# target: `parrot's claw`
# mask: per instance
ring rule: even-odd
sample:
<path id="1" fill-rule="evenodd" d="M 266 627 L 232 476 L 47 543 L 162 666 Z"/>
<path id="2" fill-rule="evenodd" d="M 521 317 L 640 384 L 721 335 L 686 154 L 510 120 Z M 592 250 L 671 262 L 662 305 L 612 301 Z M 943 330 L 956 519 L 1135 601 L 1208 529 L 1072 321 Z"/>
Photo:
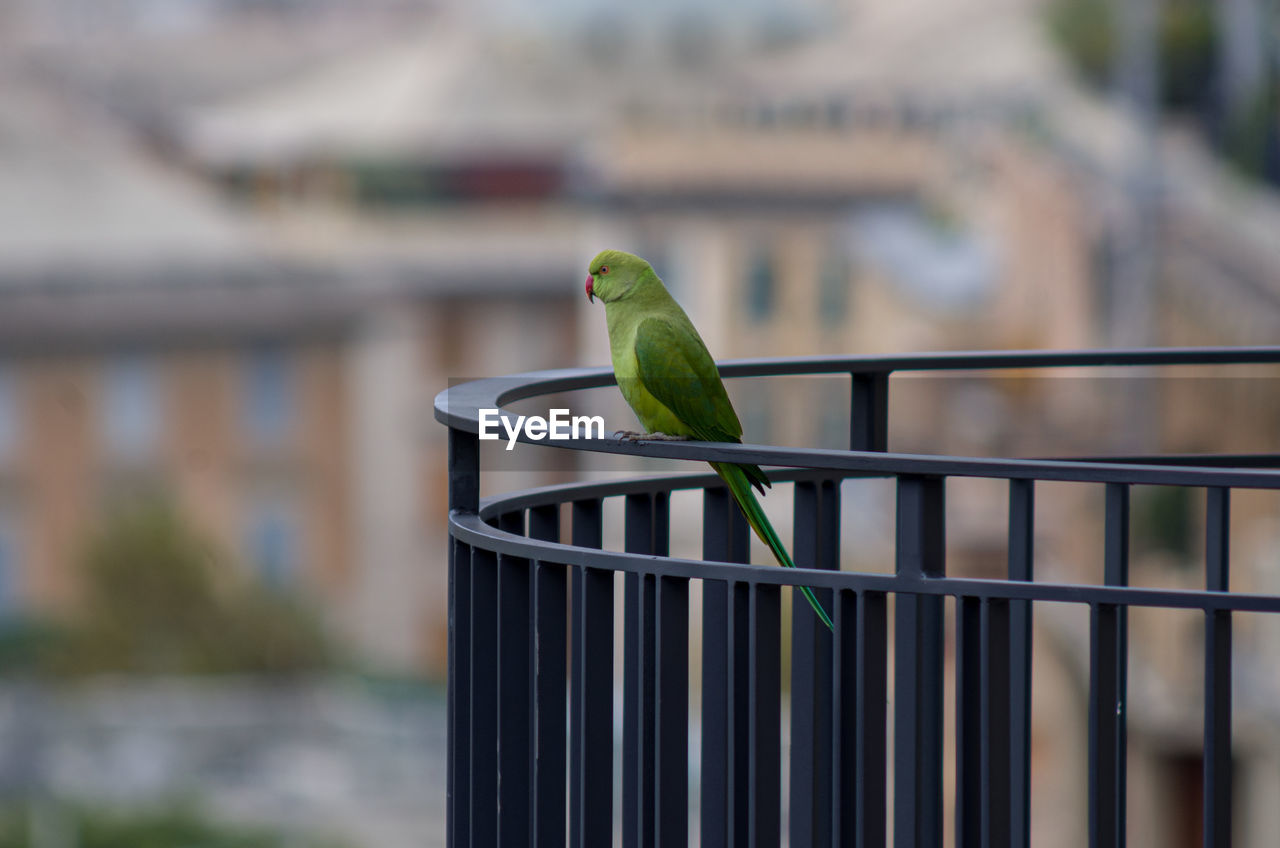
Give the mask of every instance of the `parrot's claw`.
<path id="1" fill-rule="evenodd" d="M 652 441 L 681 441 L 688 440 L 689 436 L 679 435 L 671 435 L 659 432 L 651 433 L 643 433 L 632 431 L 619 430 L 613 433 L 613 438 L 626 442 L 631 442 L 643 440 Z"/>

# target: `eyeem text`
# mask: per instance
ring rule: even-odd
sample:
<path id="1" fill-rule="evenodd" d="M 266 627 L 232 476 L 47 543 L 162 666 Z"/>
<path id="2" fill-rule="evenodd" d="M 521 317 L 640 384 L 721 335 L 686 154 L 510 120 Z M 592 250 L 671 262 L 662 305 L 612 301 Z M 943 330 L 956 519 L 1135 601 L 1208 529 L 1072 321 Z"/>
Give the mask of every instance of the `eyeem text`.
<path id="1" fill-rule="evenodd" d="M 507 440 L 506 450 L 512 450 L 521 431 L 531 440 L 566 440 L 582 438 L 604 438 L 604 420 L 602 416 L 571 416 L 569 409 L 555 408 L 549 409 L 549 417 L 501 415 L 500 409 L 491 408 L 479 410 L 479 439 L 484 440 L 497 440 L 501 438 L 498 424 L 505 431 Z"/>

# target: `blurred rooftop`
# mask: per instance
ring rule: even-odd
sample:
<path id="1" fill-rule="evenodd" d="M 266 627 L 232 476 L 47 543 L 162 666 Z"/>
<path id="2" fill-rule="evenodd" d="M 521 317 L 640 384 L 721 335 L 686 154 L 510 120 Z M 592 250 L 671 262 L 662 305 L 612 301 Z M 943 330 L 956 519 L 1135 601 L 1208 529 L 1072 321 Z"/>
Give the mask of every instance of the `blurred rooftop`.
<path id="1" fill-rule="evenodd" d="M 5 189 L 0 195 L 0 281 L 10 281 L 16 273 L 52 274 L 61 269 L 93 272 L 94 277 L 137 272 L 140 265 L 224 266 L 253 264 L 261 259 L 261 251 L 242 217 L 235 215 L 206 185 L 148 157 L 122 129 L 88 118 L 76 101 L 21 83 L 8 83 L 0 96 L 0 180 Z"/>

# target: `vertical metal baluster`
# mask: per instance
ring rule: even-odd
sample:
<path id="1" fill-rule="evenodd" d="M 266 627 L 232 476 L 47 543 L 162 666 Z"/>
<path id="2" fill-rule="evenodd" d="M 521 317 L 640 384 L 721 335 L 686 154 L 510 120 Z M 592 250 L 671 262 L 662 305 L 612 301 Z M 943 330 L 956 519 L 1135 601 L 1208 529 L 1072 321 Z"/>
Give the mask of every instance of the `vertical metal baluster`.
<path id="1" fill-rule="evenodd" d="M 749 767 L 752 757 L 753 740 L 752 733 L 753 685 L 754 633 L 752 622 L 752 591 L 746 582 L 731 583 L 729 639 L 728 646 L 730 707 L 728 726 L 730 796 L 729 801 L 728 834 L 729 844 L 736 846 L 750 841 L 753 830 L 752 807 L 752 786 Z"/>
<path id="2" fill-rule="evenodd" d="M 1124 846 L 1126 841 L 1127 797 L 1127 731 L 1128 701 L 1127 688 L 1128 666 L 1128 607 L 1123 605 L 1118 608 L 1118 634 L 1116 667 L 1118 704 L 1116 737 L 1117 827 L 1117 845 Z M 1107 553 L 1105 565 L 1105 581 L 1110 585 L 1129 586 L 1130 489 L 1128 485 L 1112 483 L 1107 486 L 1107 535 Z"/>
<path id="3" fill-rule="evenodd" d="M 980 598 L 958 597 L 956 603 L 956 796 L 955 804 L 956 844 L 962 848 L 975 848 L 981 844 L 982 822 L 981 788 L 984 735 L 982 731 L 982 615 Z"/>
<path id="4" fill-rule="evenodd" d="M 613 572 L 590 568 L 580 568 L 574 571 L 572 587 L 572 619 L 571 732 L 570 841 L 574 848 L 589 848 L 612 843 L 613 817 L 612 720 L 613 708 Z M 579 546 L 599 548 L 602 543 L 601 501 L 597 499 L 573 501 L 572 543 Z"/>
<path id="5" fill-rule="evenodd" d="M 525 514 L 523 510 L 517 510 L 504 513 L 499 516 L 497 526 L 502 531 L 518 535 L 525 535 Z"/>
<path id="6" fill-rule="evenodd" d="M 710 848 L 728 848 L 729 799 L 729 708 L 731 703 L 728 654 L 729 610 L 729 585 L 722 581 L 705 580 L 703 584 L 703 618 L 700 777 L 700 822 L 701 844 Z"/>
<path id="7" fill-rule="evenodd" d="M 1118 688 L 1118 607 L 1107 604 L 1093 604 L 1091 609 L 1090 697 L 1089 724 L 1089 824 L 1091 848 L 1114 848 L 1119 845 L 1118 774 L 1115 765 L 1118 754 L 1117 717 L 1121 709 Z"/>
<path id="8" fill-rule="evenodd" d="M 688 624 L 689 618 L 688 579 L 660 576 L 656 584 L 655 685 L 655 736 L 654 785 L 653 789 L 655 817 L 653 828 L 654 845 L 669 846 L 686 844 L 688 837 L 688 735 L 689 713 L 688 684 Z"/>
<path id="9" fill-rule="evenodd" d="M 729 586 L 724 581 L 703 581 L 702 698 L 702 737 L 700 757 L 700 820 L 701 844 L 707 848 L 727 848 L 729 812 L 729 753 L 730 665 L 728 656 L 729 616 Z M 703 516 L 702 557 L 709 561 L 726 561 L 729 557 L 729 510 L 734 508 L 726 488 L 710 488 L 703 491 Z"/>
<path id="10" fill-rule="evenodd" d="M 560 515 L 559 504 L 552 503 L 533 507 L 529 509 L 528 526 L 528 536 L 533 539 L 558 543 L 560 539 Z"/>
<path id="11" fill-rule="evenodd" d="M 447 720 L 448 724 L 446 795 L 446 839 L 450 846 L 470 845 L 470 716 L 471 710 L 470 661 L 471 604 L 470 547 L 450 538 L 449 555 L 449 619 Z M 479 503 L 479 448 L 477 435 L 450 427 L 448 437 L 448 503 L 451 511 L 477 512 Z"/>
<path id="12" fill-rule="evenodd" d="M 749 828 L 745 842 L 748 848 L 762 848 L 779 845 L 781 837 L 781 725 L 780 590 L 775 585 L 751 584 L 749 591 L 749 613 L 750 621 L 748 637 L 749 743 L 747 763 Z"/>
<path id="13" fill-rule="evenodd" d="M 725 487 L 714 487 L 704 490 L 704 558 L 714 561 L 744 563 L 749 562 L 749 527 L 744 517 Z"/>
<path id="14" fill-rule="evenodd" d="M 751 534 L 748 524 L 741 510 L 737 508 L 736 504 L 732 504 L 729 513 L 729 539 L 730 545 L 728 562 L 750 563 L 750 549 L 749 545 Z"/>
<path id="15" fill-rule="evenodd" d="M 477 435 L 450 427 L 448 441 L 448 501 L 450 510 L 475 513 L 479 508 L 479 447 Z"/>
<path id="16" fill-rule="evenodd" d="M 534 744 L 532 798 L 534 843 L 538 845 L 565 845 L 566 785 L 566 729 L 567 716 L 566 677 L 567 631 L 566 566 L 557 563 L 537 562 L 534 573 Z M 531 538 L 555 542 L 559 540 L 559 508 L 555 504 L 533 508 L 530 512 L 529 533 Z"/>
<path id="17" fill-rule="evenodd" d="M 882 592 L 837 592 L 835 603 L 834 661 L 836 672 L 833 688 L 833 823 L 831 843 L 835 846 L 860 846 L 884 848 L 886 832 L 886 743 L 887 657 L 886 596 Z"/>
<path id="18" fill-rule="evenodd" d="M 789 830 L 792 845 L 814 845 L 826 840 L 831 831 L 832 719 L 832 633 L 818 618 L 798 588 L 792 592 L 791 734 L 790 805 Z M 793 554 L 799 567 L 838 569 L 839 525 L 839 492 L 838 483 L 801 481 L 795 485 Z M 820 589 L 814 593 L 830 612 L 830 590 Z"/>
<path id="19" fill-rule="evenodd" d="M 832 708 L 832 750 L 831 773 L 832 818 L 830 834 L 820 834 L 822 842 L 815 840 L 816 844 L 853 845 L 856 836 L 857 784 L 857 671 L 857 636 L 858 632 L 857 595 L 849 590 L 836 590 L 830 610 L 835 626 L 832 651 L 833 676 L 830 697 Z M 797 768 L 793 752 L 792 769 Z"/>
<path id="20" fill-rule="evenodd" d="M 886 451 L 888 439 L 888 373 L 853 373 L 852 377 L 851 408 L 850 449 L 858 451 Z"/>
<path id="21" fill-rule="evenodd" d="M 498 787 L 498 671 L 499 657 L 497 637 L 498 588 L 496 555 L 492 551 L 476 548 L 472 550 L 471 670 L 471 792 L 470 825 L 472 841 L 475 845 L 497 845 Z"/>
<path id="22" fill-rule="evenodd" d="M 1116 604 L 1095 604 L 1092 611 L 1090 734 L 1090 815 L 1091 845 L 1098 847 L 1123 846 L 1125 837 L 1127 670 L 1127 609 Z M 1107 483 L 1106 491 L 1104 582 L 1109 585 L 1127 586 L 1129 549 L 1129 485 L 1120 483 Z"/>
<path id="23" fill-rule="evenodd" d="M 446 839 L 449 846 L 467 846 L 471 844 L 470 817 L 471 760 L 470 755 L 471 723 L 471 554 L 470 546 L 451 538 L 449 599 L 450 609 L 448 687 L 448 728 L 447 810 Z"/>
<path id="24" fill-rule="evenodd" d="M 981 605 L 981 696 L 980 711 L 981 753 L 980 774 L 981 844 L 987 848 L 1003 848 L 1011 842 L 1010 791 L 1011 771 L 1010 746 L 1011 722 L 1010 656 L 1009 652 L 1010 620 L 1009 601 L 1001 598 L 989 598 Z"/>
<path id="25" fill-rule="evenodd" d="M 1204 683 L 1204 752 L 1203 756 L 1204 812 L 1203 842 L 1206 848 L 1229 848 L 1232 840 L 1232 619 L 1229 610 L 1205 610 Z M 1226 592 L 1229 588 L 1230 489 L 1210 488 L 1207 493 L 1206 550 L 1206 590 Z"/>
<path id="26" fill-rule="evenodd" d="M 688 731 L 690 717 L 688 688 L 689 656 L 689 580 L 682 578 L 658 577 L 655 598 L 654 689 L 655 731 L 654 788 L 655 822 L 653 828 L 655 843 L 660 846 L 686 843 L 688 838 L 689 770 Z M 657 492 L 652 495 L 653 554 L 669 556 L 670 532 L 670 500 L 667 492 Z"/>
<path id="27" fill-rule="evenodd" d="M 942 842 L 943 624 L 942 597 L 905 591 L 896 596 L 895 635 L 895 689 L 896 693 L 894 809 L 895 843 L 899 848 L 931 848 Z M 896 575 L 907 583 L 945 575 L 945 529 L 944 486 L 942 478 L 911 475 L 898 478 Z"/>
<path id="28" fill-rule="evenodd" d="M 498 841 L 504 845 L 515 845 L 527 840 L 532 828 L 532 812 L 529 796 L 528 778 L 532 772 L 532 673 L 531 568 L 527 559 L 501 555 L 498 559 L 498 598 L 497 609 L 498 651 L 496 696 L 498 713 Z"/>
<path id="29" fill-rule="evenodd" d="M 654 492 L 652 496 L 652 536 L 651 553 L 660 556 L 669 556 L 670 530 L 670 506 L 668 492 Z"/>
<path id="30" fill-rule="evenodd" d="M 640 623 L 643 603 L 641 574 L 627 573 L 622 576 L 624 585 L 623 628 L 623 711 L 622 772 L 622 848 L 634 848 L 640 844 L 641 816 L 639 794 L 641 780 L 640 749 L 642 732 L 641 721 L 642 706 L 640 689 L 642 657 L 640 638 Z M 636 530 L 632 504 L 639 499 L 648 501 L 641 496 L 627 496 L 625 514 L 624 548 L 630 552 Z"/>
<path id="31" fill-rule="evenodd" d="M 624 657 L 622 794 L 623 814 L 623 846 L 652 846 L 653 803 L 654 709 L 654 576 L 628 572 L 624 577 Z M 648 494 L 634 494 L 625 497 L 624 548 L 627 552 L 645 554 L 652 553 L 654 535 L 652 501 Z"/>
<path id="32" fill-rule="evenodd" d="M 1030 828 L 1032 669 L 1032 605 L 1030 601 L 1010 601 L 1010 747 L 1011 765 L 1010 840 L 1012 848 L 1030 848 Z M 1034 576 L 1034 481 L 1029 479 L 1013 479 L 1009 483 L 1008 579 L 1031 582 Z"/>
<path id="33" fill-rule="evenodd" d="M 580 649 L 584 683 L 581 712 L 582 780 L 581 789 L 582 847 L 610 844 L 613 829 L 613 626 L 614 581 L 612 571 L 588 568 L 583 570 L 583 640 Z"/>
<path id="34" fill-rule="evenodd" d="M 884 848 L 887 832 L 887 800 L 886 759 L 888 673 L 887 618 L 887 596 L 881 592 L 863 591 L 858 596 L 856 649 L 857 653 L 856 716 L 855 741 L 857 761 L 856 770 L 856 790 L 857 794 L 855 844 L 859 848 Z"/>
<path id="35" fill-rule="evenodd" d="M 709 581 L 704 583 L 703 685 L 700 819 L 702 845 L 710 848 L 739 844 L 735 835 L 746 834 L 747 799 L 746 792 L 747 702 L 744 688 L 747 677 L 747 592 L 744 584 Z M 710 561 L 746 562 L 748 558 L 748 526 L 725 487 L 712 487 L 704 491 L 703 522 L 703 558 Z"/>

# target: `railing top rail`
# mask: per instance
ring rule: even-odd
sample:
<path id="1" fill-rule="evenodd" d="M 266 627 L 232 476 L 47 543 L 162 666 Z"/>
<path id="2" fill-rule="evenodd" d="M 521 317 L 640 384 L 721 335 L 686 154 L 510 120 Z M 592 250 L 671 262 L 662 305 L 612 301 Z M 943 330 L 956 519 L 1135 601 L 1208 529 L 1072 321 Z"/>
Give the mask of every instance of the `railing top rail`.
<path id="1" fill-rule="evenodd" d="M 1163 485 L 1280 488 L 1280 470 L 1222 466 L 1221 458 L 1205 465 L 1175 465 L 1165 456 L 1147 463 L 1068 459 L 1052 460 L 940 456 L 704 442 L 627 442 L 612 438 L 583 438 L 557 443 L 533 441 L 520 432 L 518 440 L 531 444 L 600 452 L 697 461 L 719 461 L 829 470 L 845 476 L 907 475 L 983 477 Z M 733 360 L 718 364 L 723 377 L 849 374 L 887 375 L 900 372 L 1022 370 L 1076 367 L 1208 366 L 1280 364 L 1280 346 L 1252 347 L 1061 351 L 978 351 L 879 356 L 798 357 Z M 435 396 L 434 417 L 447 426 L 474 433 L 479 432 L 480 411 L 538 396 L 613 385 L 616 379 L 608 367 L 552 370 L 482 379 L 450 387 Z"/>

